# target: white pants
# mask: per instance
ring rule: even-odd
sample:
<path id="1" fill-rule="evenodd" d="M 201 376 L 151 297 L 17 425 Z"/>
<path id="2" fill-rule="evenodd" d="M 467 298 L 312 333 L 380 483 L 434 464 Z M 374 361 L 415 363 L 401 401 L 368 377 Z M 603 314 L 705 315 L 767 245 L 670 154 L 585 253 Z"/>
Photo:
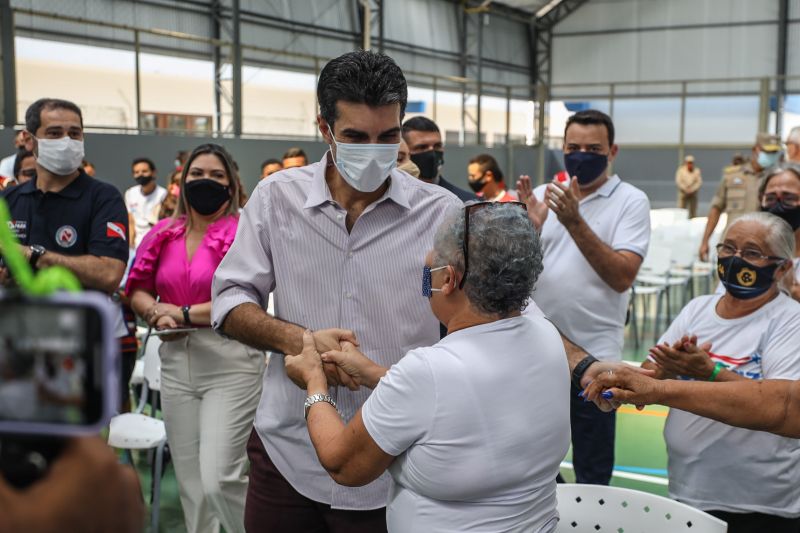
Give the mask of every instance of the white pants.
<path id="1" fill-rule="evenodd" d="M 162 406 L 168 441 L 176 474 L 188 533 L 218 532 L 221 523 L 227 533 L 244 532 L 244 507 L 248 480 L 247 473 L 246 443 L 251 430 L 260 397 L 265 358 L 264 353 L 218 335 L 210 329 L 201 329 L 182 339 L 163 343 L 160 348 L 162 379 Z"/>

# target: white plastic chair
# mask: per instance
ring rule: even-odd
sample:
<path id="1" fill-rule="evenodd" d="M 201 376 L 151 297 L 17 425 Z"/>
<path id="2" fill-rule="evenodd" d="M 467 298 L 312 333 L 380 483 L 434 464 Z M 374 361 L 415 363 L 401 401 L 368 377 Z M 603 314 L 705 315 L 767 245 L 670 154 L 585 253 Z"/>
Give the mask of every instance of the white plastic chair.
<path id="1" fill-rule="evenodd" d="M 638 323 L 637 306 L 637 297 L 641 297 L 644 311 L 641 332 L 644 338 L 644 327 L 647 323 L 649 307 L 649 297 L 655 295 L 656 297 L 655 316 L 653 320 L 654 335 L 657 343 L 659 335 L 658 328 L 662 318 L 662 301 L 666 300 L 666 311 L 669 318 L 669 286 L 685 283 L 685 277 L 671 277 L 670 272 L 672 265 L 672 251 L 670 247 L 652 241 L 632 289 L 632 303 L 631 322 L 635 335 L 635 348 L 639 347 L 639 342 L 637 327 Z"/>
<path id="2" fill-rule="evenodd" d="M 660 496 L 635 490 L 616 487 L 582 484 L 557 484 L 558 509 L 560 520 L 555 533 L 595 533 L 600 532 L 629 533 L 726 533 L 727 523 L 709 514 L 674 500 Z"/>
<path id="3" fill-rule="evenodd" d="M 160 390 L 160 359 L 158 351 L 161 341 L 159 337 L 149 336 L 145 338 L 143 362 L 143 380 L 142 393 L 135 412 L 119 414 L 111 419 L 109 429 L 108 444 L 113 447 L 125 450 L 155 450 L 153 481 L 151 521 L 151 532 L 158 532 L 160 502 L 160 485 L 164 459 L 164 451 L 167 441 L 165 426 L 163 421 L 155 418 L 156 406 L 155 398 Z M 142 413 L 149 393 L 153 395 L 152 407 L 154 416 L 148 416 Z"/>

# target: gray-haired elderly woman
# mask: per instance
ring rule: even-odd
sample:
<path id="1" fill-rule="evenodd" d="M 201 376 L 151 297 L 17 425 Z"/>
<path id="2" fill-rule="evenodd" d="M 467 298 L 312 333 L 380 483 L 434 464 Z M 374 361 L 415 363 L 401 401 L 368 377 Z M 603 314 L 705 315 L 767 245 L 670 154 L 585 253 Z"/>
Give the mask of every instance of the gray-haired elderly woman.
<path id="1" fill-rule="evenodd" d="M 791 270 L 795 249 L 795 238 L 790 225 L 774 215 L 761 212 L 744 215 L 730 225 L 718 246 L 718 274 L 725 292 L 695 298 L 684 308 L 650 353 L 650 360 L 642 366 L 657 371 L 657 377 L 717 381 L 777 379 L 800 380 L 800 304 L 779 290 L 779 280 Z M 800 441 L 756 431 L 737 428 L 673 408 L 669 413 L 664 431 L 669 460 L 669 490 L 672 497 L 727 520 L 730 533 L 764 532 L 779 533 L 800 531 Z M 596 385 L 588 390 L 590 399 L 597 394 Z"/>
<path id="2" fill-rule="evenodd" d="M 433 249 L 426 257 L 423 273 L 423 293 L 437 318 L 448 327 L 448 335 L 434 346 L 410 350 L 400 362 L 388 369 L 380 367 L 352 347 L 319 356 L 309 331 L 305 334 L 303 354 L 285 357 L 288 376 L 309 393 L 307 420 L 310 436 L 321 463 L 337 483 L 358 487 L 375 479 L 388 469 L 394 481 L 386 511 L 389 532 L 453 531 L 551 532 L 557 524 L 555 478 L 569 444 L 569 380 L 564 348 L 558 332 L 545 318 L 520 316 L 543 265 L 540 241 L 521 205 L 489 202 L 467 205 L 439 228 Z M 375 389 L 360 411 L 346 425 L 328 400 L 315 401 L 329 392 L 321 362 L 335 362 L 359 383 Z"/>

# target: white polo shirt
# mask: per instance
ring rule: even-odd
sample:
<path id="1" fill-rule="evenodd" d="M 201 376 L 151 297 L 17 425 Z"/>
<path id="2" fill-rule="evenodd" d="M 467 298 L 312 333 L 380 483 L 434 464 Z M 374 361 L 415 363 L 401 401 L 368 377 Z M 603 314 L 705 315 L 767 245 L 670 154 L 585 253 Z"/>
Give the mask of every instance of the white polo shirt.
<path id="1" fill-rule="evenodd" d="M 124 199 L 127 209 L 133 216 L 136 230 L 133 248 L 137 248 L 148 232 L 158 220 L 158 210 L 167 195 L 167 190 L 163 187 L 159 185 L 148 195 L 143 194 L 140 185 L 136 185 L 125 192 Z"/>
<path id="2" fill-rule="evenodd" d="M 553 212 L 549 212 L 541 232 L 544 254 L 543 271 L 538 280 L 532 296 L 539 308 L 568 338 L 600 360 L 620 360 L 623 346 L 623 332 L 630 291 L 619 293 L 604 282 L 586 259 L 568 232 Z M 626 250 L 645 258 L 650 238 L 650 203 L 644 192 L 612 175 L 600 189 L 580 201 L 579 212 L 596 236 L 616 251 Z M 538 200 L 543 201 L 546 184 L 533 190 Z"/>
<path id="3" fill-rule="evenodd" d="M 433 346 L 411 350 L 387 372 L 361 409 L 366 430 L 383 451 L 397 457 L 389 469 L 393 482 L 387 507 L 387 523 L 390 533 L 491 531 L 496 532 L 552 532 L 557 524 L 555 477 L 569 446 L 569 374 L 562 342 L 554 326 L 542 317 L 517 316 L 453 332 Z"/>

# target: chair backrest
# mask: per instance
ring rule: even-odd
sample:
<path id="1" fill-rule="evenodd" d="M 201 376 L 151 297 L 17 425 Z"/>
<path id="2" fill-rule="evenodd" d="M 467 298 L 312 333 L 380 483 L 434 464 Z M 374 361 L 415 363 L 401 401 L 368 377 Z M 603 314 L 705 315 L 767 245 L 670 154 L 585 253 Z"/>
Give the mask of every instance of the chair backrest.
<path id="1" fill-rule="evenodd" d="M 150 390 L 160 391 L 161 371 L 161 363 L 159 353 L 159 348 L 162 342 L 160 337 L 151 335 L 148 339 L 144 349 L 144 377 L 148 384 Z"/>
<path id="2" fill-rule="evenodd" d="M 649 493 L 624 488 L 581 484 L 557 484 L 558 510 L 561 518 L 555 533 L 595 533 L 605 531 L 632 533 L 726 533 L 727 523 L 704 512 L 679 502 Z"/>
<path id="3" fill-rule="evenodd" d="M 660 274 L 665 274 L 671 267 L 672 251 L 670 247 L 662 244 L 651 242 L 645 258 L 641 266 L 641 273 Z"/>

